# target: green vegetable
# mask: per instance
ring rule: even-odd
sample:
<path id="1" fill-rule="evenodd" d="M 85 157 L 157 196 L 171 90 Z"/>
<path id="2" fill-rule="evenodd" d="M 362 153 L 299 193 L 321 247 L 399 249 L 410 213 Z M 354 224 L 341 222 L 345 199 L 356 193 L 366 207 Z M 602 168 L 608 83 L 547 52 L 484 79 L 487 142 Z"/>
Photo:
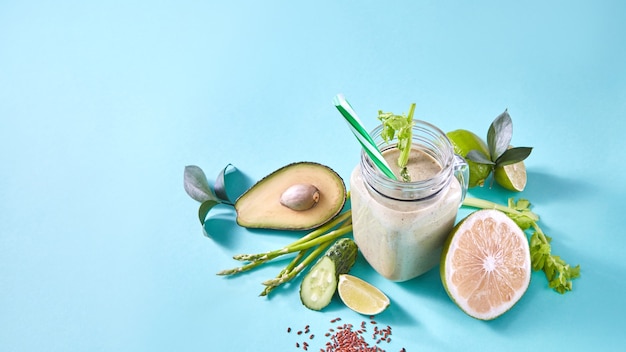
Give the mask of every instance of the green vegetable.
<path id="1" fill-rule="evenodd" d="M 295 241 L 284 247 L 279 249 L 261 253 L 253 254 L 240 254 L 233 256 L 234 260 L 245 261 L 250 262 L 243 266 L 231 269 L 220 271 L 217 275 L 230 275 L 249 270 L 273 259 L 283 255 L 309 249 L 315 246 L 326 242 L 330 242 L 347 233 L 347 228 L 351 228 L 351 226 L 346 226 L 336 230 L 330 231 L 334 226 L 350 219 L 350 212 L 345 212 L 327 224 L 311 232 L 300 239 Z"/>
<path id="2" fill-rule="evenodd" d="M 378 118 L 382 123 L 382 131 L 381 136 L 385 142 L 389 142 L 397 136 L 398 142 L 397 147 L 401 152 L 397 162 L 401 170 L 400 175 L 405 183 L 411 181 L 407 168 L 407 165 L 412 145 L 412 130 L 414 123 L 413 118 L 415 107 L 415 102 L 410 107 L 408 116 L 402 115 L 395 115 L 390 112 L 384 112 L 379 110 L 378 114 Z"/>
<path id="3" fill-rule="evenodd" d="M 532 268 L 536 271 L 543 270 L 551 288 L 562 294 L 568 291 L 572 290 L 572 280 L 576 278 L 580 277 L 580 265 L 573 267 L 568 264 L 560 257 L 552 254 L 552 250 L 550 242 L 551 238 L 544 234 L 538 224 L 539 216 L 530 210 L 530 202 L 524 199 L 520 199 L 516 202 L 510 197 L 507 206 L 476 198 L 466 197 L 462 204 L 465 206 L 483 209 L 494 209 L 502 211 L 512 219 L 523 231 L 532 228 L 534 231 L 530 238 L 530 251 Z"/>
<path id="4" fill-rule="evenodd" d="M 308 308 L 314 310 L 321 310 L 329 304 L 337 288 L 339 275 L 347 273 L 355 263 L 358 249 L 353 240 L 348 238 L 343 238 L 336 241 L 309 271 L 302 281 L 300 288 L 300 297 L 303 304 Z"/>
<path id="5" fill-rule="evenodd" d="M 510 143 L 512 138 L 513 127 L 511 118 L 506 110 L 497 117 L 491 124 L 488 130 L 487 139 L 487 143 L 489 151 L 488 155 L 483 151 L 474 149 L 468 152 L 465 158 L 480 164 L 490 165 L 493 172 L 496 168 L 516 163 L 525 160 L 530 154 L 533 148 L 527 147 L 510 147 Z"/>
<path id="6" fill-rule="evenodd" d="M 333 220 L 284 247 L 279 249 L 261 253 L 253 254 L 241 254 L 233 256 L 233 259 L 247 262 L 246 264 L 231 269 L 223 270 L 217 273 L 219 275 L 232 275 L 244 272 L 253 269 L 278 257 L 292 253 L 298 252 L 297 256 L 274 278 L 263 282 L 266 287 L 259 295 L 264 296 L 268 294 L 275 288 L 293 279 L 316 259 L 329 246 L 336 240 L 352 231 L 351 216 L 351 211 L 348 210 L 333 219 Z"/>

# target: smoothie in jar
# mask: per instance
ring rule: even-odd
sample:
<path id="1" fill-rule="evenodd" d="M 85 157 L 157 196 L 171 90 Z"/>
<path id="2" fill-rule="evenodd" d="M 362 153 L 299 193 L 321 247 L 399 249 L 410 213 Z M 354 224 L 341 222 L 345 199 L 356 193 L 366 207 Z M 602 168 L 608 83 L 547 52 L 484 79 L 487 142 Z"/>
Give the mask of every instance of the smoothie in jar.
<path id="1" fill-rule="evenodd" d="M 413 143 L 407 168 L 412 181 L 406 182 L 392 180 L 383 175 L 377 170 L 367 155 L 363 153 L 361 162 L 353 171 L 350 179 L 353 231 L 355 241 L 366 260 L 381 275 L 393 281 L 405 281 L 421 275 L 435 266 L 439 261 L 443 243 L 454 225 L 458 209 L 467 188 L 466 165 L 462 159 L 455 156 L 445 143 L 425 143 L 422 138 Z M 395 175 L 400 176 L 396 161 L 399 151 L 394 145 L 381 146 L 382 153 Z M 428 129 L 435 128 L 435 133 L 429 130 L 427 134 L 435 134 L 439 139 L 438 130 L 434 126 L 424 123 Z M 449 142 L 444 134 L 438 141 Z M 423 128 L 421 121 L 414 129 Z M 420 131 L 414 131 L 419 138 Z M 464 173 L 458 171 L 465 167 Z M 375 129 L 372 137 L 376 136 Z"/>

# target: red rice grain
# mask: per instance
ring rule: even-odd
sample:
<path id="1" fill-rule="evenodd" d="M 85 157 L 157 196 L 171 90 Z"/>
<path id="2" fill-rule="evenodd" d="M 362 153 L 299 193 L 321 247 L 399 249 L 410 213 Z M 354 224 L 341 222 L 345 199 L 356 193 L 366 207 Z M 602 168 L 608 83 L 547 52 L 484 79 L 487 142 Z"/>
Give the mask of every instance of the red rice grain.
<path id="1" fill-rule="evenodd" d="M 371 337 L 375 342 L 372 347 L 364 338 L 363 333 L 367 331 L 366 327 L 367 323 L 362 321 L 359 330 L 352 330 L 354 325 L 345 323 L 328 329 L 324 336 L 330 339 L 325 343 L 325 349 L 320 347 L 320 352 L 385 352 L 385 350 L 377 346 L 382 343 L 391 343 L 392 328 L 388 325 L 381 329 L 374 325 L 374 332 Z M 301 348 L 307 352 L 309 344 L 305 342 L 300 343 L 296 341 L 296 348 Z M 310 331 L 310 326 L 306 325 L 303 332 L 308 334 Z M 338 317 L 329 321 L 334 324 L 342 319 Z M 369 322 L 373 325 L 377 324 L 371 316 Z M 308 340 L 313 340 L 315 335 L 310 333 Z M 402 348 L 399 352 L 406 352 L 406 348 Z M 297 334 L 301 335 L 303 331 L 298 331 Z M 291 332 L 290 326 L 286 332 Z"/>

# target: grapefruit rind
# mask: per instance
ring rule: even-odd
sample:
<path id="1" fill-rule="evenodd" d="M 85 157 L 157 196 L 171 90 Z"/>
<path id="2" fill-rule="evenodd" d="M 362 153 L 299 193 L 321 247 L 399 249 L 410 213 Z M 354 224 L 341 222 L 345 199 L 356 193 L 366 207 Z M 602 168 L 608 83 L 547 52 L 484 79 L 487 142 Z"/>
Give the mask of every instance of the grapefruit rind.
<path id="1" fill-rule="evenodd" d="M 531 274 L 531 264 L 528 241 L 523 231 L 509 218 L 503 213 L 497 210 L 488 209 L 474 212 L 458 223 L 445 242 L 441 259 L 440 272 L 443 285 L 451 300 L 469 316 L 482 320 L 492 320 L 509 311 L 521 298 L 529 286 Z"/>

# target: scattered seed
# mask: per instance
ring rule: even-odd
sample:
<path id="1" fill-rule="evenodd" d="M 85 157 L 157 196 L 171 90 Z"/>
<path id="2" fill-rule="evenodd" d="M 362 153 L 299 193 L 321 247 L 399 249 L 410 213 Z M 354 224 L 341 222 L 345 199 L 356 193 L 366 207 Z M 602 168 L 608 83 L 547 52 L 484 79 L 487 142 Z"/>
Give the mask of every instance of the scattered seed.
<path id="1" fill-rule="evenodd" d="M 382 343 L 391 343 L 391 328 L 388 324 L 385 328 L 378 328 L 378 326 L 374 326 L 374 331 L 371 337 L 372 345 L 365 340 L 364 334 L 367 330 L 367 321 L 362 321 L 358 329 L 353 330 L 354 326 L 348 323 L 340 324 L 328 329 L 324 336 L 330 340 L 325 343 L 325 349 L 320 347 L 320 352 L 360 351 L 365 352 L 384 352 L 386 351 L 378 346 Z M 306 325 L 303 330 L 297 331 L 297 335 L 308 334 L 308 340 L 313 340 L 315 336 L 313 333 L 309 334 L 311 332 L 310 325 Z M 308 342 L 296 342 L 296 348 L 301 348 L 307 352 L 309 346 Z M 336 323 L 342 319 L 338 317 L 331 320 L 330 323 Z M 370 323 L 376 325 L 377 323 L 371 315 Z M 288 326 L 287 333 L 290 333 L 292 329 Z M 405 347 L 399 352 L 406 352 Z"/>

